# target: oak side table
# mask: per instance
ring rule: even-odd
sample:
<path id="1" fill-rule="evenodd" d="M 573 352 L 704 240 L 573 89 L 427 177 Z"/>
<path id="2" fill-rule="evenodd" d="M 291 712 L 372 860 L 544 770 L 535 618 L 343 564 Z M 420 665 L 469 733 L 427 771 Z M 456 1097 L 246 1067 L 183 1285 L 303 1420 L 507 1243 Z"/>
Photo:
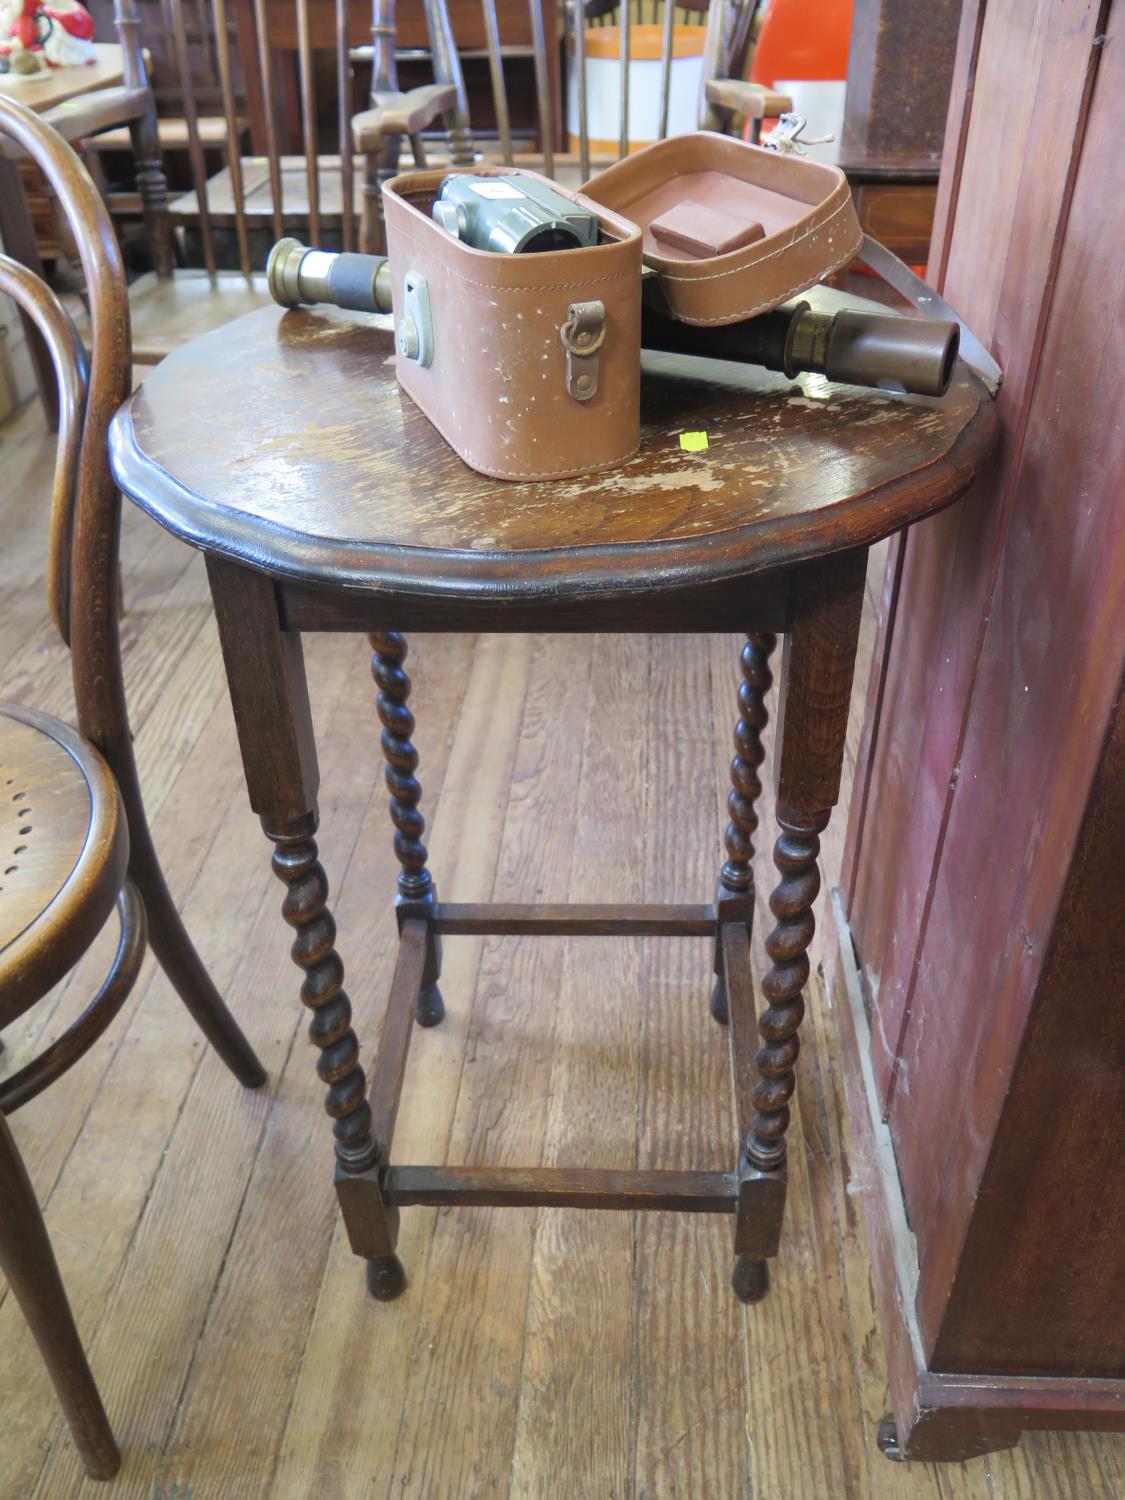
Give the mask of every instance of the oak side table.
<path id="1" fill-rule="evenodd" d="M 370 1292 L 383 1300 L 399 1295 L 406 1281 L 395 1251 L 400 1208 L 413 1204 L 535 1205 L 725 1213 L 733 1225 L 734 1290 L 746 1302 L 766 1295 L 769 1258 L 777 1253 L 786 1191 L 785 1146 L 818 884 L 818 843 L 838 796 L 869 544 L 952 502 L 965 490 L 996 436 L 991 401 L 962 365 L 945 399 L 897 398 L 744 368 L 646 355 L 641 453 L 614 473 L 538 484 L 487 480 L 466 467 L 395 384 L 391 327 L 332 309 L 285 311 L 269 306 L 192 341 L 163 361 L 116 416 L 111 437 L 113 471 L 124 492 L 169 530 L 205 552 L 251 804 L 274 846 L 273 869 L 285 886 L 284 907 L 335 1137 L 337 1191 L 353 1252 L 367 1260 Z M 725 849 L 714 904 L 640 906 L 443 904 L 427 864 L 403 631 L 746 631 Z M 481 933 L 711 935 L 714 949 L 713 1015 L 729 1026 L 739 1140 L 727 1173 L 394 1165 L 394 1125 L 413 1026 L 440 1023 L 442 939 Z M 316 836 L 318 771 L 300 641 L 302 631 L 369 631 L 397 859 L 400 946 L 370 1089 L 361 1066 Z M 755 1028 L 749 939 L 754 907 L 753 846 L 770 653 L 784 633 L 776 755 L 779 834 L 763 1010 Z M 683 430 L 708 432 L 706 452 L 683 452 Z"/>

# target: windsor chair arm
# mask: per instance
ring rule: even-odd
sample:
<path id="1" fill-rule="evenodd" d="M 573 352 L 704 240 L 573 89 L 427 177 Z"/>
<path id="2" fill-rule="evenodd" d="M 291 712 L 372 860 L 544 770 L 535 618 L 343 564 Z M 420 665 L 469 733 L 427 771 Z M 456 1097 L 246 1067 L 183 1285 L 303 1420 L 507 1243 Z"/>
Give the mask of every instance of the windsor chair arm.
<path id="1" fill-rule="evenodd" d="M 407 92 L 388 92 L 375 95 L 373 107 L 352 117 L 352 134 L 356 150 L 363 153 L 380 151 L 388 135 L 413 135 L 424 129 L 456 102 L 457 91 L 454 83 L 436 83 L 417 87 Z"/>
<path id="2" fill-rule="evenodd" d="M 728 111 L 750 119 L 776 118 L 781 114 L 792 110 L 793 104 L 790 96 L 767 88 L 760 84 L 748 81 L 733 79 L 714 79 L 705 81 L 705 98 L 707 103 L 715 108 Z"/>

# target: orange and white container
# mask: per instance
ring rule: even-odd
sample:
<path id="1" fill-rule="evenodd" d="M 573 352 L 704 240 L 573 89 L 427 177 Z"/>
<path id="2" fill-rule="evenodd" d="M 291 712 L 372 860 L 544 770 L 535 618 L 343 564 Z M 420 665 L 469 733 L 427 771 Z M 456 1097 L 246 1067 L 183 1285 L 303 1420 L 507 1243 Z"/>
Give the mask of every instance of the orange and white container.
<path id="1" fill-rule="evenodd" d="M 595 155 L 618 156 L 623 98 L 619 26 L 588 27 L 585 32 L 587 110 L 590 151 Z M 660 132 L 663 27 L 656 24 L 632 24 L 629 33 L 629 103 L 628 136 L 631 151 L 658 140 Z M 676 24 L 673 31 L 668 136 L 674 136 L 698 129 L 706 27 Z M 572 55 L 568 69 L 567 122 L 570 151 L 579 151 L 579 121 L 576 60 Z"/>

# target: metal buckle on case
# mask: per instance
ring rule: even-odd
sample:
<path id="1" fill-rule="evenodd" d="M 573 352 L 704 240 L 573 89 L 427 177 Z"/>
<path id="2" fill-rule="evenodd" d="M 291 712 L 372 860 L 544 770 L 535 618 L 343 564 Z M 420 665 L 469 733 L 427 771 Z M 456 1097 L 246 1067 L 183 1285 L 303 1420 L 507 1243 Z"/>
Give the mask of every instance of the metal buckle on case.
<path id="1" fill-rule="evenodd" d="M 598 386 L 598 352 L 605 341 L 605 308 L 600 299 L 570 304 L 567 320 L 560 329 L 560 336 L 567 354 L 566 375 L 566 387 L 568 394 L 578 401 L 587 401 L 596 394 Z"/>
<path id="2" fill-rule="evenodd" d="M 410 269 L 404 276 L 403 289 L 403 309 L 397 325 L 396 336 L 398 351 L 403 358 L 415 361 L 423 367 L 428 367 L 433 360 L 434 340 L 428 286 L 425 278 Z"/>

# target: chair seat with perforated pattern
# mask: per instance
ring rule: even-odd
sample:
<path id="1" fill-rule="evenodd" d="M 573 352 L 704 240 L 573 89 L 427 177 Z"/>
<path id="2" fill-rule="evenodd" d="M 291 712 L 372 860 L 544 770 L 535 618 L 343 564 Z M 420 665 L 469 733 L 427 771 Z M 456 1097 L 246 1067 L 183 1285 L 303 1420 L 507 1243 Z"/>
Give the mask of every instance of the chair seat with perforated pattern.
<path id="1" fill-rule="evenodd" d="M 95 937 L 110 914 L 125 875 L 128 858 L 127 828 L 120 798 L 108 766 L 92 746 L 60 720 L 16 705 L 0 703 L 0 1026 L 9 1022 L 69 970 Z"/>

